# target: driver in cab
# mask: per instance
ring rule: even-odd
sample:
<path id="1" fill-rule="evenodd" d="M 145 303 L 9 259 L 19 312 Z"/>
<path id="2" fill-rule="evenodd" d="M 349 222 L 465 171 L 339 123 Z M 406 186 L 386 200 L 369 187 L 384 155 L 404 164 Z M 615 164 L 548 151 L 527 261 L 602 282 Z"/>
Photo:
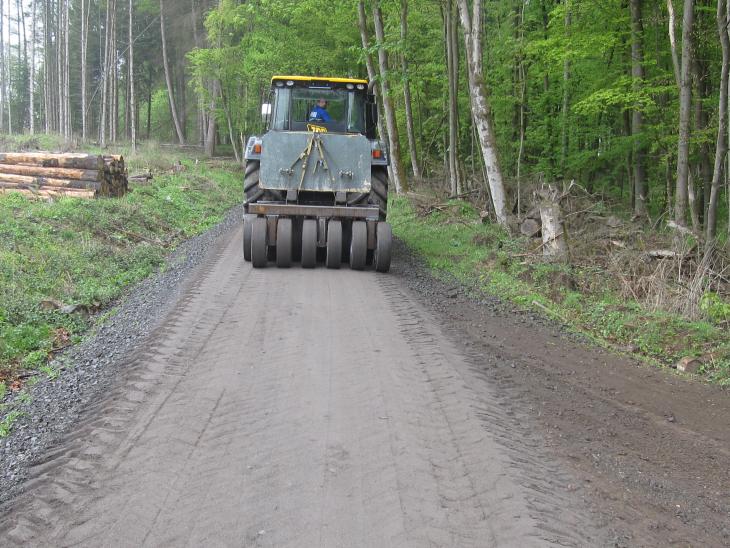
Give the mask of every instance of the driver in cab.
<path id="1" fill-rule="evenodd" d="M 327 102 L 324 98 L 320 98 L 312 109 L 309 116 L 309 122 L 331 122 L 332 119 L 326 108 L 327 106 Z"/>

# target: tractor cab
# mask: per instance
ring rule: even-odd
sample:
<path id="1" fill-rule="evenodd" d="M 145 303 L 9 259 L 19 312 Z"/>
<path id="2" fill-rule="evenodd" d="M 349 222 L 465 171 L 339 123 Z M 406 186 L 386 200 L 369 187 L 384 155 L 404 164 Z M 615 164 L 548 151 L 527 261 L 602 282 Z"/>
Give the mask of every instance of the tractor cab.
<path id="1" fill-rule="evenodd" d="M 326 78 L 295 76 L 273 76 L 271 87 L 271 102 L 264 105 L 262 112 L 269 130 L 276 131 L 302 131 L 322 133 L 359 134 L 374 138 L 375 134 L 376 116 L 375 98 L 370 92 L 367 80 L 343 78 Z"/>

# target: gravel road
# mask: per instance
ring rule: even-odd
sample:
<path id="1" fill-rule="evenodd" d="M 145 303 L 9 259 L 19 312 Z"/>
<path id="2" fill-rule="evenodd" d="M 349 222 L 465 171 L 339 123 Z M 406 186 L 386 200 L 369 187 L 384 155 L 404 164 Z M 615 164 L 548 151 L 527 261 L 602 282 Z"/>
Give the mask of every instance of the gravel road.
<path id="1" fill-rule="evenodd" d="M 228 230 L 215 240 L 202 264 L 190 274 L 174 305 L 118 368 L 114 380 L 88 404 L 57 445 L 35 461 L 20 494 L 6 504 L 0 526 L 3 544 L 70 546 L 225 546 L 367 547 L 596 545 L 604 543 L 583 503 L 571 489 L 571 476 L 543 450 L 539 434 L 524 431 L 473 358 L 446 336 L 436 318 L 420 304 L 396 276 L 345 270 L 253 269 L 241 259 L 241 230 Z"/>
<path id="2" fill-rule="evenodd" d="M 134 289 L 92 336 L 65 356 L 66 371 L 57 379 L 36 386 L 14 433 L 0 444 L 0 542 L 4 546 L 259 546 L 294 547 L 730 546 L 730 400 L 726 391 L 674 376 L 589 345 L 549 321 L 434 277 L 397 242 L 392 273 L 289 269 L 253 270 L 241 257 L 240 211 L 235 211 L 218 228 L 181 246 L 164 272 Z"/>

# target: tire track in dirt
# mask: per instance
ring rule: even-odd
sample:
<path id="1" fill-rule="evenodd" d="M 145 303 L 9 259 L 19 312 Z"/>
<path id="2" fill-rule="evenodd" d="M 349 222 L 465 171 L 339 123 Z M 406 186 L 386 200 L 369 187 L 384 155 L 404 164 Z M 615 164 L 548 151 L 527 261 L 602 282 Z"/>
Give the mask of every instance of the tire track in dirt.
<path id="1" fill-rule="evenodd" d="M 253 269 L 240 258 L 241 235 L 229 233 L 168 318 L 138 350 L 113 390 L 87 410 L 77 428 L 35 467 L 22 495 L 5 508 L 0 523 L 1 536 L 8 545 L 153 546 L 474 546 L 601 545 L 590 518 L 568 491 L 569 476 L 540 452 L 541 441 L 501 399 L 471 358 L 447 339 L 433 317 L 404 292 L 395 278 L 354 271 Z"/>

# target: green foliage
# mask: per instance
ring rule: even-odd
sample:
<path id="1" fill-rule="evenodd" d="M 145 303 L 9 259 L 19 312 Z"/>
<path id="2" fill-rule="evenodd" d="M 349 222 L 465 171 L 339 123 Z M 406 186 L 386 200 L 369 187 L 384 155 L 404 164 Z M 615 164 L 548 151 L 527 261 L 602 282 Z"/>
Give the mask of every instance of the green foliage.
<path id="1" fill-rule="evenodd" d="M 82 334 L 90 326 L 86 312 L 109 306 L 125 289 L 159 269 L 170 249 L 183 239 L 203 232 L 221 220 L 225 212 L 239 202 L 241 193 L 239 173 L 225 169 L 208 169 L 203 162 L 197 165 L 185 159 L 185 169 L 180 175 L 156 175 L 153 184 L 137 187 L 124 198 L 94 200 L 62 199 L 52 203 L 30 201 L 17 194 L 0 195 L 0 371 L 17 368 L 42 371 L 53 377 L 59 373 L 55 370 L 43 370 L 51 350 Z M 139 157 L 127 155 L 131 164 L 144 164 L 151 153 L 142 150 Z M 59 305 L 75 305 L 78 311 L 68 314 L 59 309 Z M 167 155 L 168 167 L 179 158 Z"/>
<path id="2" fill-rule="evenodd" d="M 0 440 L 8 436 L 11 430 L 13 425 L 17 420 L 25 414 L 19 410 L 14 410 L 7 414 L 0 422 Z"/>
<path id="3" fill-rule="evenodd" d="M 730 304 L 722 299 L 717 293 L 708 291 L 702 297 L 700 301 L 700 308 L 713 322 L 720 323 L 730 324 Z"/>

